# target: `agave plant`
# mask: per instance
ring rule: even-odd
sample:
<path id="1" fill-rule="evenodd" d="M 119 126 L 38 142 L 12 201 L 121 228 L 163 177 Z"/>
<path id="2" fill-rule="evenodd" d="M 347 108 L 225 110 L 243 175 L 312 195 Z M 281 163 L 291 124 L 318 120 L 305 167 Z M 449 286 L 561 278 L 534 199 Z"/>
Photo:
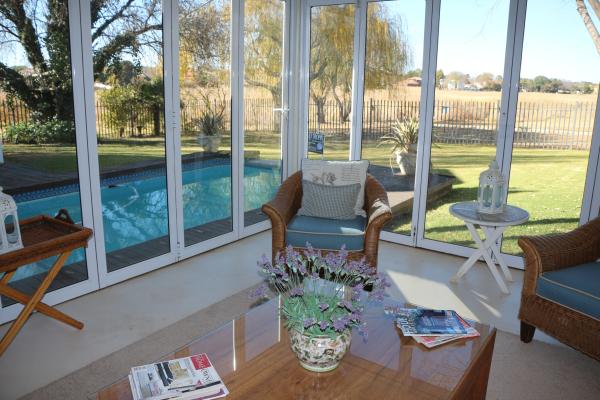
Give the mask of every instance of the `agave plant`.
<path id="1" fill-rule="evenodd" d="M 419 122 L 417 118 L 411 117 L 409 118 L 405 118 L 401 120 L 398 119 L 392 124 L 391 129 L 393 131 L 389 134 L 381 137 L 378 146 L 385 145 L 392 145 L 391 153 L 395 153 L 397 151 L 409 151 L 412 144 L 416 144 L 418 140 Z"/>
<path id="2" fill-rule="evenodd" d="M 206 136 L 220 136 L 224 128 L 225 123 L 223 113 L 218 111 L 209 110 L 200 117 L 198 121 L 199 130 Z"/>

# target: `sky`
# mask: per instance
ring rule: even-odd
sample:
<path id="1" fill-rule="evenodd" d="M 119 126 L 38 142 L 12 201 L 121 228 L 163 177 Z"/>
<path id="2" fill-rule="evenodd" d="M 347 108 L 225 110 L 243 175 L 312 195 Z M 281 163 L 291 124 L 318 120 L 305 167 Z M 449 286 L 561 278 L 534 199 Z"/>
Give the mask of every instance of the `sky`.
<path id="1" fill-rule="evenodd" d="M 575 0 L 528 0 L 521 72 L 521 78 L 533 78 L 539 75 L 566 80 L 600 82 L 600 58 L 575 6 Z M 496 75 L 503 75 L 509 6 L 510 0 L 442 0 L 441 9 L 437 68 L 445 72 L 458 71 L 475 76 L 483 72 L 490 72 Z M 390 17 L 401 17 L 407 38 L 413 53 L 413 69 L 422 67 L 422 61 L 425 18 L 425 0 L 393 0 L 381 3 L 388 9 Z M 12 48 L 0 50 L 0 60 L 11 65 L 23 65 L 27 62 L 17 45 Z M 598 28 L 600 22 L 596 20 Z"/>
<path id="2" fill-rule="evenodd" d="M 600 82 L 600 58 L 575 6 L 575 0 L 528 0 L 521 72 L 521 78 L 533 78 L 538 75 L 574 81 Z M 496 75 L 503 75 L 509 8 L 510 0 L 442 0 L 440 15 L 440 26 L 437 69 L 441 69 L 446 73 L 453 71 L 459 71 L 475 76 L 483 72 L 490 72 Z M 423 30 L 425 15 L 425 0 L 393 0 L 385 3 L 391 15 L 400 16 L 403 21 L 415 62 L 415 69 L 422 66 Z"/>

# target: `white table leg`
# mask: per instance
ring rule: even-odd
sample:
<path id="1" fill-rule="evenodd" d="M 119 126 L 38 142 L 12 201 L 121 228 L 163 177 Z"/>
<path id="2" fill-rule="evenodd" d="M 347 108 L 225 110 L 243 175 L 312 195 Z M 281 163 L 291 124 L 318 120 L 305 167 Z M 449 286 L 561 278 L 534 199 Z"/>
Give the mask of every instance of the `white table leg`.
<path id="1" fill-rule="evenodd" d="M 468 259 L 462 265 L 457 272 L 451 279 L 452 282 L 456 282 L 463 276 L 467 273 L 474 264 L 483 254 L 486 250 L 485 246 L 479 244 L 481 242 L 474 225 L 468 222 L 465 222 L 469 231 L 475 242 L 478 246 Z"/>
<path id="2" fill-rule="evenodd" d="M 490 249 L 496 258 L 498 262 L 503 273 L 505 279 L 510 282 L 513 282 L 513 278 L 507 265 L 502 255 L 496 239 L 490 243 Z M 491 237 L 495 232 L 498 239 L 503 233 L 506 228 L 504 227 L 493 228 L 489 227 L 482 227 L 485 233 L 486 237 Z"/>
<path id="3" fill-rule="evenodd" d="M 470 233 L 478 248 L 459 270 L 453 279 L 455 281 L 467 272 L 471 267 L 479 256 L 483 256 L 492 275 L 503 293 L 508 294 L 509 290 L 499 272 L 488 251 L 491 243 L 495 243 L 495 240 L 502 234 L 502 230 L 494 231 L 490 232 L 490 236 L 485 238 L 483 242 L 473 224 L 469 223 L 465 223 Z"/>

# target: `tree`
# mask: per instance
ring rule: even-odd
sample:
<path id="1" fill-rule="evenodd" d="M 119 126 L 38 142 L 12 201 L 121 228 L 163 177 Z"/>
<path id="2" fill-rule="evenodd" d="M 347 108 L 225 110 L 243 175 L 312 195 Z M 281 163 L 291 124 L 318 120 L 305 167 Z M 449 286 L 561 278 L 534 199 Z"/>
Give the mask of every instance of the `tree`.
<path id="1" fill-rule="evenodd" d="M 281 95 L 282 67 L 283 57 L 282 53 L 283 45 L 283 6 L 280 0 L 248 0 L 245 5 L 244 28 L 244 60 L 245 64 L 244 79 L 247 85 L 265 89 L 269 91 L 276 106 L 281 106 Z"/>
<path id="2" fill-rule="evenodd" d="M 581 17 L 586 28 L 587 29 L 599 55 L 600 55 L 600 34 L 597 27 L 595 25 L 593 20 L 590 16 L 586 4 L 584 0 L 575 0 L 577 10 Z M 600 0 L 588 0 L 589 4 L 594 12 L 597 18 L 600 19 Z"/>
<path id="3" fill-rule="evenodd" d="M 32 118 L 41 122 L 56 119 L 70 121 L 74 120 L 70 52 L 68 0 L 42 0 L 38 1 L 2 0 L 0 4 L 0 48 L 4 53 L 12 46 L 19 46 L 27 59 L 31 72 L 26 74 L 4 62 L 0 62 L 0 88 L 10 96 L 23 101 L 32 112 Z M 123 72 L 123 64 L 118 65 L 126 54 L 134 58 L 143 52 L 158 51 L 161 40 L 160 30 L 162 30 L 160 0 L 90 0 L 94 75 L 100 81 L 108 80 L 107 70 Z"/>
<path id="4" fill-rule="evenodd" d="M 312 9 L 311 22 L 310 77 L 310 95 L 317 108 L 318 122 L 325 122 L 323 108 L 328 95 L 332 96 L 338 107 L 340 121 L 348 121 L 351 110 L 352 79 L 354 55 L 354 8 L 336 5 L 335 7 L 316 7 Z M 365 67 L 365 89 L 375 89 L 389 87 L 401 80 L 410 60 L 409 51 L 402 28 L 402 22 L 399 18 L 388 15 L 386 8 L 378 3 L 369 3 L 367 15 L 367 25 Z"/>
<path id="5" fill-rule="evenodd" d="M 548 78 L 544 76 L 536 76 L 532 81 L 532 85 L 531 90 L 537 92 L 541 92 L 543 87 L 550 84 L 551 80 Z"/>
<path id="6" fill-rule="evenodd" d="M 231 11 L 229 2 L 221 0 L 179 0 L 179 17 L 180 45 L 179 54 L 180 80 L 182 84 L 187 80 L 191 80 L 196 84 L 206 88 L 218 88 L 229 83 L 230 57 L 230 19 Z"/>

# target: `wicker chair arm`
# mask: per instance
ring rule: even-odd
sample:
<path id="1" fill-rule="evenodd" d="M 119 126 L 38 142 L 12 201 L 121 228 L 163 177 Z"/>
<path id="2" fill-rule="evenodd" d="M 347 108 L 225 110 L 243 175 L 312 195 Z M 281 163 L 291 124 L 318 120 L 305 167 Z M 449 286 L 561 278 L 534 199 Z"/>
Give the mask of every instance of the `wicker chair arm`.
<path id="1" fill-rule="evenodd" d="M 378 180 L 368 174 L 365 185 L 365 207 L 368 217 L 368 221 L 365 236 L 365 251 L 369 253 L 369 247 L 377 248 L 380 232 L 383 227 L 388 221 L 392 219 L 392 213 L 389 204 L 387 193 L 385 189 Z"/>
<path id="2" fill-rule="evenodd" d="M 518 243 L 524 253 L 525 263 L 525 272 L 523 292 L 531 295 L 535 294 L 537 279 L 542 273 L 561 269 L 597 260 L 600 256 L 600 218 L 597 218 L 568 233 L 537 236 L 527 236 L 519 238 Z"/>
<path id="3" fill-rule="evenodd" d="M 301 172 L 299 171 L 290 176 L 281 184 L 279 189 L 274 198 L 269 202 L 263 205 L 261 210 L 271 218 L 272 222 L 275 220 L 285 226 L 293 217 L 295 215 L 301 204 L 302 195 Z"/>

